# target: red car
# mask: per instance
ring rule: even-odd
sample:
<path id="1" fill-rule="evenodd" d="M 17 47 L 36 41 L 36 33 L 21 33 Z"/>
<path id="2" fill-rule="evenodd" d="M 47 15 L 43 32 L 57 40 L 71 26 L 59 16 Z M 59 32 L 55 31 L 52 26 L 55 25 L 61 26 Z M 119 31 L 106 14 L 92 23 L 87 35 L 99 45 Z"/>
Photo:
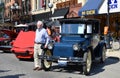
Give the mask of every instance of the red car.
<path id="1" fill-rule="evenodd" d="M 34 41 L 35 35 L 35 31 L 34 30 L 36 29 L 33 29 L 37 26 L 28 26 L 28 30 L 26 31 L 20 31 L 16 39 L 14 40 L 11 51 L 15 54 L 18 59 L 33 59 L 34 47 Z"/>
<path id="2" fill-rule="evenodd" d="M 11 41 L 15 39 L 17 35 L 18 34 L 12 31 L 7 29 L 2 29 L 4 30 L 0 30 L 0 50 L 4 51 L 2 52 L 6 52 L 10 51 L 10 50 L 12 46 L 11 45 Z"/>

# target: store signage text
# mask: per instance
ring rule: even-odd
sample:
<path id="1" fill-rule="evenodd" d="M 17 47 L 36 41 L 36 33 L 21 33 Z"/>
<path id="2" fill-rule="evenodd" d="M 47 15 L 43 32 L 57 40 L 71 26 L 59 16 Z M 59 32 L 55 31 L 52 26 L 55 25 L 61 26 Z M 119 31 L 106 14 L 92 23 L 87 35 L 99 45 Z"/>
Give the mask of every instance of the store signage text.
<path id="1" fill-rule="evenodd" d="M 95 14 L 95 10 L 86 10 L 88 11 L 84 11 L 83 10 L 82 15 L 91 15 Z"/>
<path id="2" fill-rule="evenodd" d="M 118 8 L 118 0 L 109 0 L 109 9 L 114 9 Z"/>

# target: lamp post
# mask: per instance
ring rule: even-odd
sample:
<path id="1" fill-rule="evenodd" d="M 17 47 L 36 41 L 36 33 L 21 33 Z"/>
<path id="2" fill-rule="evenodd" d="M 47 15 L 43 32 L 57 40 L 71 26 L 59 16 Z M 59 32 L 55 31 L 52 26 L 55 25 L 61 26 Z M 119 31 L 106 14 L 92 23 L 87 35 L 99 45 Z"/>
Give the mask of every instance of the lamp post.
<path id="1" fill-rule="evenodd" d="M 110 10 L 109 5 L 109 1 L 111 0 L 108 0 L 107 3 L 107 12 L 108 10 L 107 15 L 107 20 L 108 32 L 107 43 L 108 43 L 107 46 L 108 48 L 112 47 L 110 45 L 110 26 L 109 19 L 110 15 L 109 12 Z"/>
<path id="2" fill-rule="evenodd" d="M 20 7 L 17 3 L 14 3 L 11 7 L 12 12 L 13 10 L 13 14 L 15 14 L 16 14 L 16 11 L 19 11 Z M 15 13 L 14 13 L 14 12 L 15 12 Z"/>
<path id="3" fill-rule="evenodd" d="M 17 4 L 19 3 L 15 3 L 11 6 L 10 10 L 11 8 L 11 17 L 10 18 L 12 22 L 12 16 L 15 15 L 15 16 L 19 15 L 19 10 L 21 7 Z M 15 21 L 15 25 L 17 25 L 17 21 L 15 19 L 16 23 Z"/>
<path id="4" fill-rule="evenodd" d="M 52 10 L 53 4 L 49 2 L 48 5 L 48 6 L 50 9 L 50 11 L 52 11 L 51 8 Z"/>

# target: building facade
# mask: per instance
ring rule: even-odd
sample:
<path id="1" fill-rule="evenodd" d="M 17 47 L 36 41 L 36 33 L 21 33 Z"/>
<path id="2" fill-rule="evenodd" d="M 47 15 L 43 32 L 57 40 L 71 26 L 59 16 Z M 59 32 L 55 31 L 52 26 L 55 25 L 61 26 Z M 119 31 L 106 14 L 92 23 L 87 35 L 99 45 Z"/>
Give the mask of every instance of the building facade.
<path id="1" fill-rule="evenodd" d="M 82 3 L 82 6 L 85 4 L 86 0 L 31 0 L 31 3 L 32 7 L 31 12 L 33 16 L 33 20 L 35 21 L 40 20 L 47 20 L 52 19 L 67 18 L 67 15 L 65 15 L 65 17 L 64 16 L 60 16 L 59 14 L 61 13 L 62 14 L 61 12 L 59 12 L 64 10 L 65 13 L 63 13 L 63 15 L 69 12 L 67 12 L 67 8 L 69 11 L 69 7 L 72 5 L 75 5 L 81 3 L 80 5 L 80 7 Z"/>
<path id="2" fill-rule="evenodd" d="M 0 23 L 4 23 L 4 19 L 3 21 L 4 17 L 4 5 L 3 0 L 0 0 Z"/>
<path id="3" fill-rule="evenodd" d="M 31 20 L 31 0 L 3 0 L 5 5 L 4 6 L 4 18 L 5 22 L 10 22 L 16 24 L 28 22 L 32 21 Z"/>

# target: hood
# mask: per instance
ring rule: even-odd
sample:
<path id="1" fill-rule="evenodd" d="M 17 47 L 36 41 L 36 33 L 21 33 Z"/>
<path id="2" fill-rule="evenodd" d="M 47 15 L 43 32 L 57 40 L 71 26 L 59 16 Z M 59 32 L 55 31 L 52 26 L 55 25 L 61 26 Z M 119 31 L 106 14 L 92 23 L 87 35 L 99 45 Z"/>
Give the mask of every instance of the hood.
<path id="1" fill-rule="evenodd" d="M 77 37 L 72 37 L 66 36 L 68 37 L 62 37 L 61 40 L 62 43 L 73 43 L 71 44 L 77 43 L 81 43 L 85 41 L 86 39 L 85 38 Z"/>
<path id="2" fill-rule="evenodd" d="M 0 30 L 9 36 L 11 40 L 12 39 L 15 39 L 17 37 L 17 33 L 16 33 L 13 31 L 5 29 L 2 29 L 4 30 Z"/>
<path id="3" fill-rule="evenodd" d="M 20 31 L 20 32 L 17 37 L 13 43 L 13 49 L 14 47 L 19 48 L 24 48 L 31 47 L 31 49 L 34 45 L 35 33 L 34 31 L 23 32 L 25 31 Z"/>
<path id="4" fill-rule="evenodd" d="M 53 55 L 56 56 L 68 57 L 71 56 L 71 58 L 74 54 L 73 53 L 73 47 L 72 49 L 73 44 L 71 43 L 55 43 L 53 51 Z"/>
<path id="5" fill-rule="evenodd" d="M 82 38 L 79 40 L 75 39 L 77 40 L 73 40 L 69 39 L 71 40 L 66 40 L 62 42 L 59 43 L 55 43 L 55 46 L 64 46 L 65 47 L 69 46 L 73 47 L 71 46 L 77 43 L 83 44 L 83 43 L 87 41 L 85 38 Z"/>

